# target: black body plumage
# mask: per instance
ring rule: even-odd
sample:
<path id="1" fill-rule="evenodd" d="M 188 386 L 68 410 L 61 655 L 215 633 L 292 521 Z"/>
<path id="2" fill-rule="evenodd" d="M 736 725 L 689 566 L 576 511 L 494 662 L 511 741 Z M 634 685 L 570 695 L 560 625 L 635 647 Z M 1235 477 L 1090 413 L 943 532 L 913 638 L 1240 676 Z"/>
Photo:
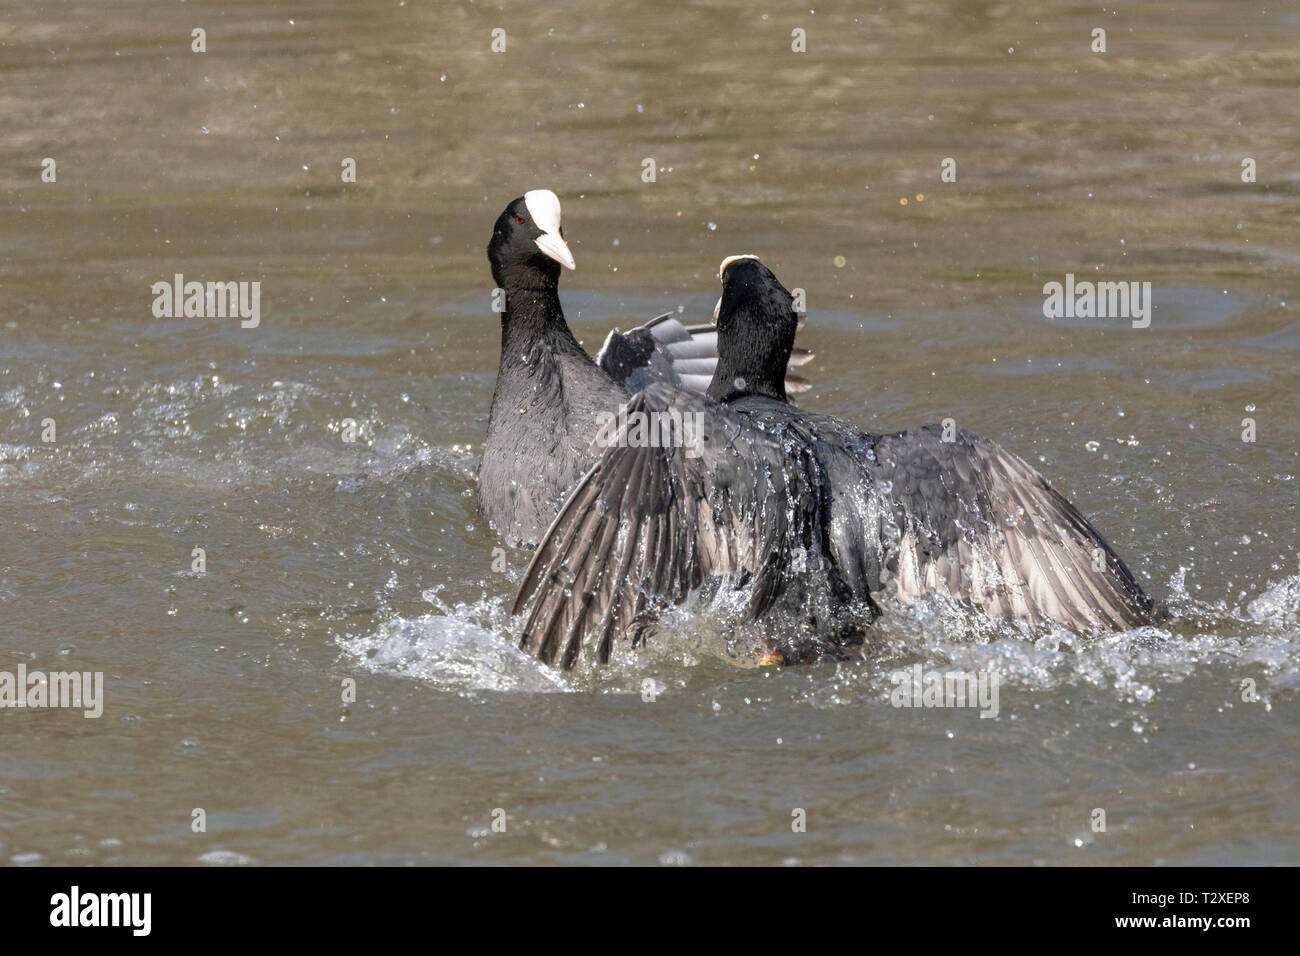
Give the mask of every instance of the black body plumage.
<path id="1" fill-rule="evenodd" d="M 711 326 L 685 326 L 668 314 L 625 333 L 611 332 L 595 361 L 585 352 L 567 325 L 557 292 L 562 263 L 572 269 L 574 263 L 561 233 L 559 201 L 550 191 L 536 190 L 512 201 L 498 217 L 487 250 L 493 277 L 506 298 L 501 318 L 501 356 L 479 468 L 479 509 L 512 546 L 530 546 L 539 540 L 564 498 L 599 455 L 592 445 L 601 416 L 613 415 L 630 396 L 656 380 L 703 392 L 709 384 L 716 361 L 716 336 Z"/>
<path id="2" fill-rule="evenodd" d="M 615 639 L 637 640 L 662 606 L 681 602 L 707 584 L 748 588 L 747 618 L 758 622 L 777 609 L 836 644 L 858 639 L 877 611 L 876 599 L 888 595 L 907 601 L 929 592 L 944 593 L 998 615 L 1035 623 L 1054 620 L 1077 630 L 1131 628 L 1148 622 L 1152 604 L 1123 563 L 1092 525 L 1032 467 L 997 444 L 958 428 L 948 435 L 937 424 L 884 436 L 866 433 L 840 418 L 796 409 L 785 398 L 782 380 L 795 327 L 789 294 L 762 264 L 750 258 L 724 264 L 717 367 L 706 397 L 655 383 L 633 399 L 628 411 L 667 414 L 699 424 L 669 448 L 614 444 L 582 478 L 538 547 L 516 600 L 515 611 L 527 613 L 520 647 L 539 658 L 572 667 L 584 642 L 595 643 L 597 660 L 606 661 Z"/>

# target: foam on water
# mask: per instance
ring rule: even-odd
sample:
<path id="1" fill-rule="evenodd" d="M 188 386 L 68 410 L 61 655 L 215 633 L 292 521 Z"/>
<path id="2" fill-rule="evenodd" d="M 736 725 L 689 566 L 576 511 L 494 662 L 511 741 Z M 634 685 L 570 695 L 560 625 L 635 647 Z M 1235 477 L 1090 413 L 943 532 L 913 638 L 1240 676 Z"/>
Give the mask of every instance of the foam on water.
<path id="1" fill-rule="evenodd" d="M 442 691 L 512 691 L 535 693 L 563 691 L 569 689 L 559 672 L 542 665 L 516 648 L 501 632 L 504 601 L 486 598 L 473 604 L 445 605 L 434 591 L 426 591 L 424 596 L 440 610 L 436 613 L 410 618 L 398 616 L 383 622 L 376 630 L 354 637 L 343 637 L 338 641 L 345 655 L 372 672 L 397 674 L 425 681 Z"/>
<path id="2" fill-rule="evenodd" d="M 1032 627 L 1012 622 L 991 620 L 976 610 L 940 597 L 903 607 L 888 602 L 863 647 L 850 649 L 849 660 L 784 669 L 807 678 L 793 696 L 819 707 L 887 700 L 894 683 L 889 675 L 918 663 L 926 670 L 995 674 L 1001 686 L 1032 694 L 1087 687 L 1106 692 L 1118 702 L 1143 707 L 1167 684 L 1182 682 L 1206 667 L 1229 667 L 1237 679 L 1254 678 L 1261 703 L 1271 709 L 1273 695 L 1300 686 L 1300 574 L 1271 583 L 1243 605 L 1207 604 L 1188 598 L 1181 570 L 1169 582 L 1171 617 L 1161 624 L 1113 634 L 1077 634 L 1059 625 Z M 736 672 L 731 668 L 706 667 L 698 676 L 691 673 L 705 663 L 753 667 L 753 662 L 729 646 L 724 634 L 738 609 L 736 599 L 668 610 L 646 644 L 634 649 L 617 641 L 609 665 L 596 665 L 588 648 L 568 675 L 536 661 L 517 649 L 518 620 L 509 617 L 510 595 L 485 596 L 477 602 L 447 606 L 432 592 L 424 593 L 438 611 L 416 617 L 395 616 L 366 633 L 339 640 L 344 652 L 371 670 L 421 679 L 441 690 L 640 693 L 647 679 L 687 686 L 702 679 L 706 696 Z"/>

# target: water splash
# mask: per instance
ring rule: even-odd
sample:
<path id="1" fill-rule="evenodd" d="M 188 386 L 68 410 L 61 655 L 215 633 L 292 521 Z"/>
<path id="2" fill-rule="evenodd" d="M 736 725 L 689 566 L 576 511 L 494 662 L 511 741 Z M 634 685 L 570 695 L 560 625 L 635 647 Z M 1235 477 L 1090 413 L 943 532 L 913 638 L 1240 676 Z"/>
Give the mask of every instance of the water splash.
<path id="1" fill-rule="evenodd" d="M 338 642 L 345 655 L 373 673 L 393 673 L 427 682 L 442 691 L 512 691 L 530 693 L 566 691 L 570 688 L 559 672 L 545 666 L 517 649 L 505 626 L 506 612 L 502 598 L 485 598 L 472 604 L 458 603 L 450 607 L 439 598 L 436 589 L 424 592 L 424 597 L 438 609 L 433 613 L 416 617 L 397 616 L 380 624 L 376 630 L 357 636 L 341 638 Z"/>

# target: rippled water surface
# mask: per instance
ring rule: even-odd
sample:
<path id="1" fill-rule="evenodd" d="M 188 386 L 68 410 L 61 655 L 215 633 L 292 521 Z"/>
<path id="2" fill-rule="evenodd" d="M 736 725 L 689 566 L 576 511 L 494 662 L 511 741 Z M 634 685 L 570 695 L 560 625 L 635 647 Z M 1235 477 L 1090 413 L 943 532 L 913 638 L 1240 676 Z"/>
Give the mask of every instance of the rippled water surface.
<path id="1" fill-rule="evenodd" d="M 0 711 L 0 860 L 42 863 L 1286 863 L 1300 858 L 1300 559 L 1297 555 L 1300 214 L 1300 9 L 1221 2 L 1100 6 L 1056 3 L 746 4 L 233 3 L 10 4 L 0 30 L 0 669 L 104 671 L 105 712 Z M 800 402 L 884 431 L 950 417 L 1031 460 L 1092 518 L 1170 615 L 1165 626 L 1103 638 L 1023 631 L 937 604 L 888 609 L 864 660 L 782 669 L 741 666 L 726 655 L 709 615 L 676 611 L 650 648 L 562 676 L 514 650 L 508 606 L 528 555 L 512 550 L 494 571 L 495 534 L 474 511 L 475 476 L 500 344 L 483 247 L 507 201 L 537 185 L 559 193 L 578 270 L 563 276 L 563 300 L 577 335 L 594 351 L 607 330 L 672 308 L 699 322 L 712 310 L 722 256 L 758 252 L 788 286 L 807 289 L 811 389 Z M 1044 317 L 1042 285 L 1066 276 L 1152 282 L 1153 322 Z M 915 665 L 997 674 L 1000 712 L 890 707 L 891 671 Z M 153 317 L 151 283 L 186 279 L 262 282 L 261 321 Z M 1093 28 L 1107 30 L 1107 53 L 1089 52 Z M 190 52 L 193 28 L 207 29 L 207 53 Z M 339 181 L 343 158 L 356 159 L 357 183 Z M 943 158 L 956 160 L 957 182 L 939 181 Z M 807 30 L 807 53 L 790 51 L 794 28 Z M 492 29 L 506 30 L 507 52 L 491 53 Z M 43 158 L 57 161 L 57 182 L 41 182 Z"/>

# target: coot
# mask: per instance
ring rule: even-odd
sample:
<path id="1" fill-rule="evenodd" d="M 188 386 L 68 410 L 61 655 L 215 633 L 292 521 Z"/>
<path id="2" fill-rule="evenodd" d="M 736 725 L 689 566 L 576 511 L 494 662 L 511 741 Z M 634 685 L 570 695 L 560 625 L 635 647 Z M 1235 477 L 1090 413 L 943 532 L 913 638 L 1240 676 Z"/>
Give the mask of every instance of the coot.
<path id="1" fill-rule="evenodd" d="M 568 328 L 557 294 L 561 265 L 573 270 L 575 262 L 562 233 L 560 201 L 552 191 L 540 188 L 512 201 L 498 218 L 487 250 L 494 280 L 504 292 L 501 359 L 479 471 L 479 508 L 512 546 L 532 546 L 541 536 L 566 494 L 597 458 L 590 445 L 602 418 L 616 413 L 628 397 L 655 380 L 701 391 L 708 387 L 716 361 L 716 332 L 710 325 L 684 326 L 669 313 L 626 333 L 612 331 L 594 362 Z M 794 363 L 806 362 L 811 353 L 795 354 Z M 792 374 L 791 383 L 807 387 Z"/>
<path id="2" fill-rule="evenodd" d="M 628 408 L 675 424 L 674 442 L 613 442 L 582 478 L 539 544 L 516 599 L 515 613 L 527 612 L 520 647 L 542 660 L 572 667 L 584 642 L 594 642 L 598 661 L 607 661 L 614 640 L 643 638 L 657 610 L 702 590 L 742 589 L 744 620 L 769 624 L 760 634 L 787 658 L 805 656 L 806 647 L 780 646 L 782 633 L 813 633 L 832 645 L 857 641 L 878 610 L 876 599 L 889 594 L 905 602 L 932 591 L 976 604 L 990 615 L 1037 623 L 1054 620 L 1076 630 L 1132 628 L 1149 622 L 1151 601 L 1113 550 L 1082 514 L 1025 461 L 989 440 L 961 429 L 931 425 L 892 434 L 874 435 L 834 416 L 802 410 L 789 403 L 782 381 L 797 323 L 790 294 L 763 264 L 750 256 L 725 259 L 719 272 L 724 288 L 717 313 L 718 363 L 706 396 L 654 382 L 634 398 Z"/>

